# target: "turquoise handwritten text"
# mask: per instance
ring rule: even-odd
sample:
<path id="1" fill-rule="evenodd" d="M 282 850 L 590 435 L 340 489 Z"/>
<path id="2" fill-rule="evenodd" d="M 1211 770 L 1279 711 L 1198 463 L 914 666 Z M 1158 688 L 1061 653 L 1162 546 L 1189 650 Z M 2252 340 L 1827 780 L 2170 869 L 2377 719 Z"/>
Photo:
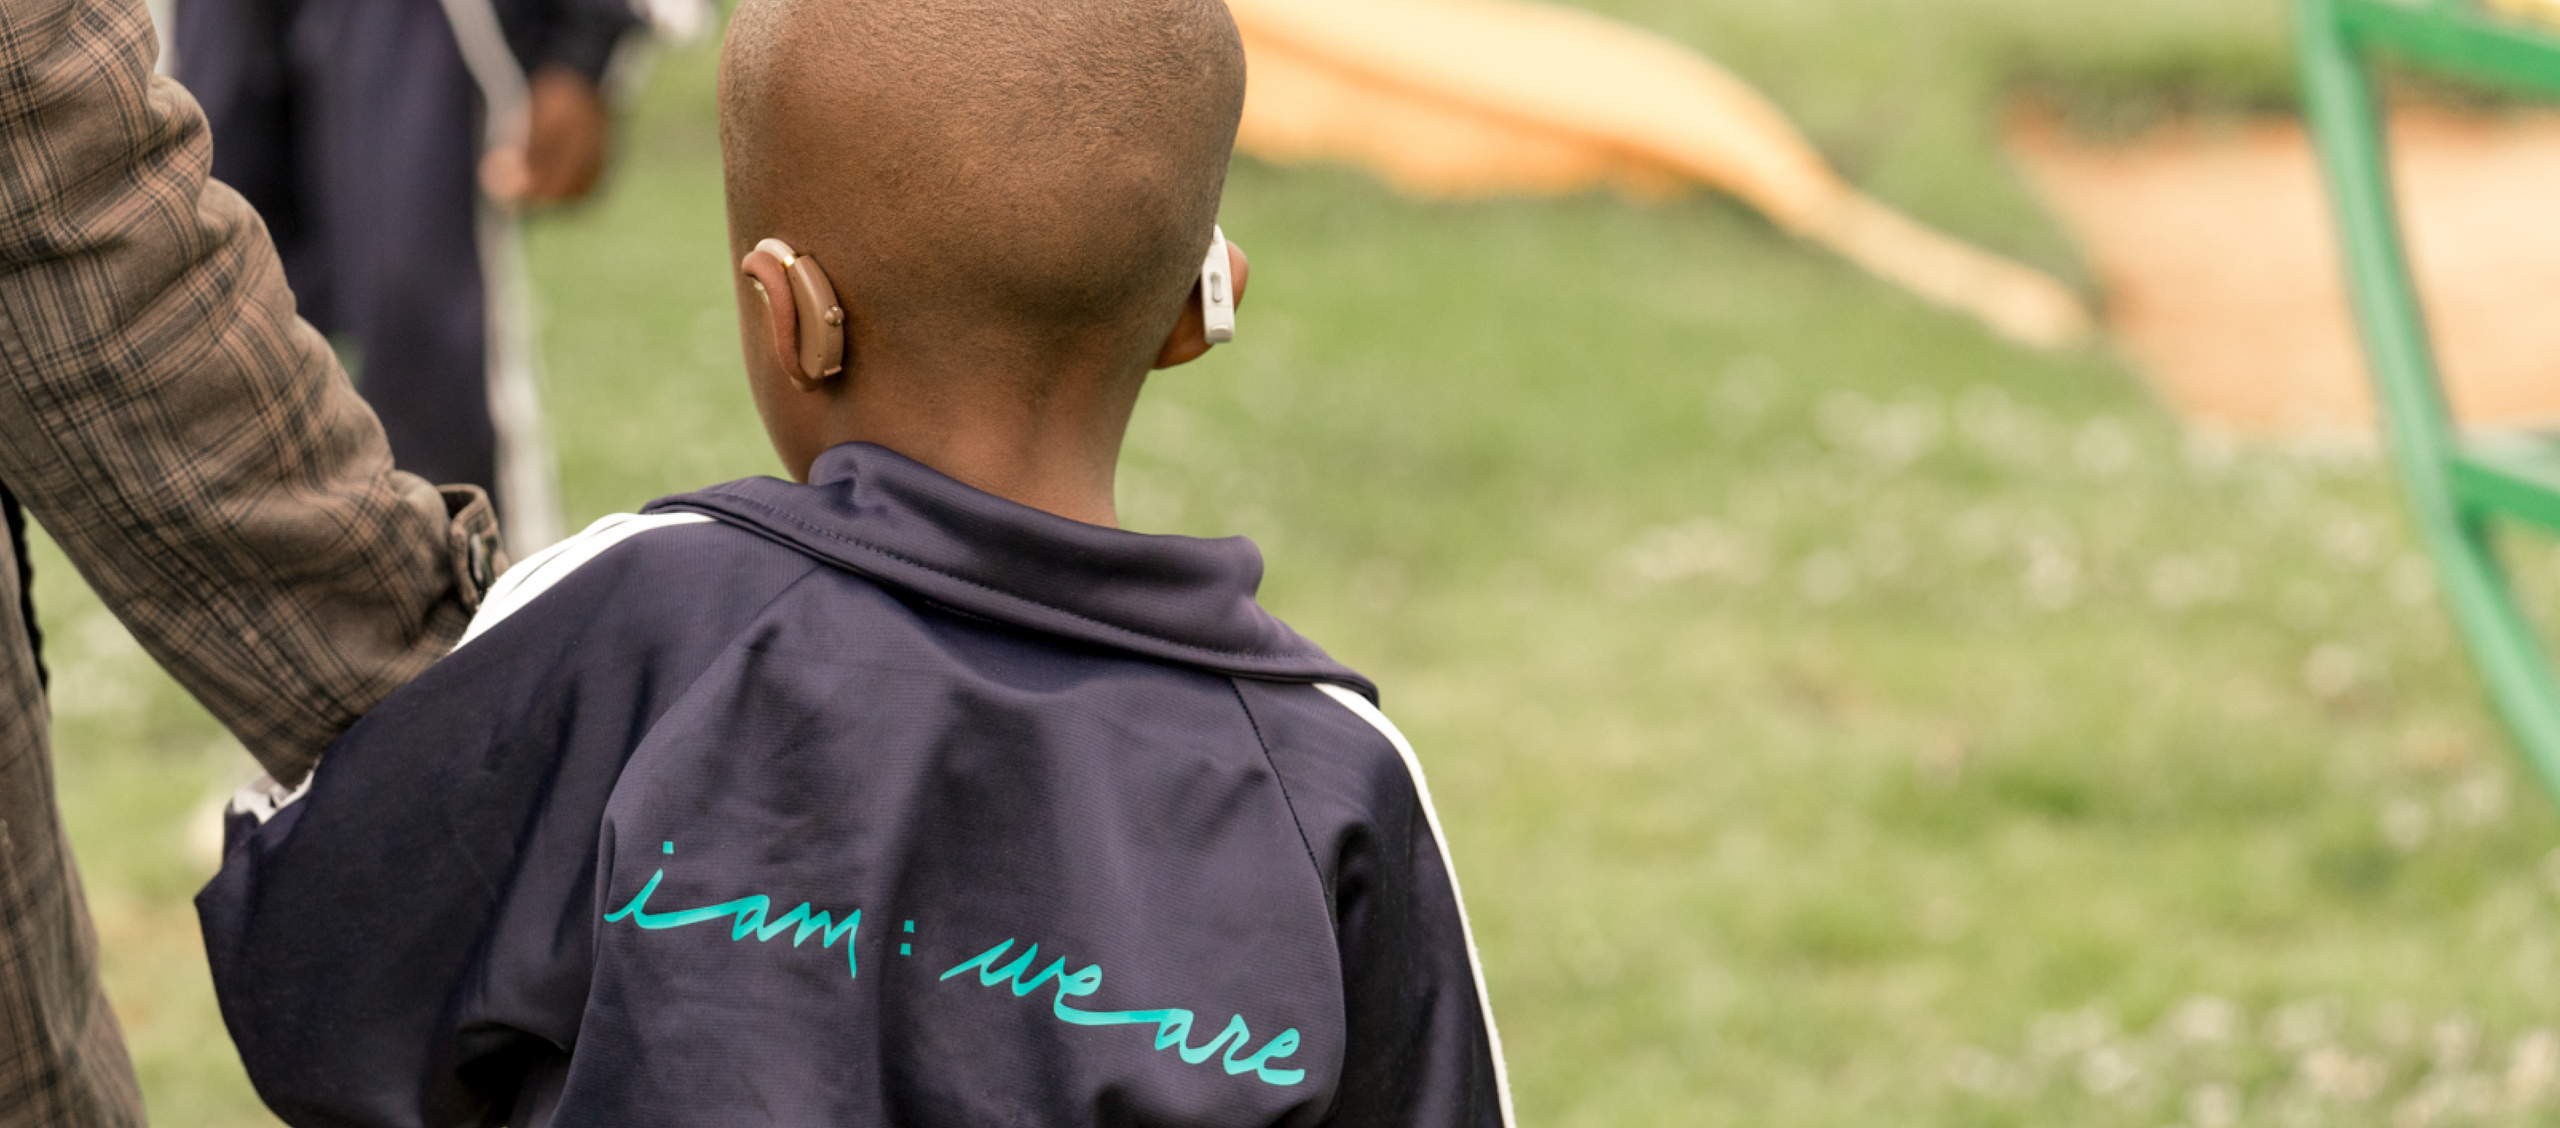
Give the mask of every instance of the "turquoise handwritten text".
<path id="1" fill-rule="evenodd" d="M 844 941 L 849 977 L 859 978 L 855 943 L 862 913 L 857 909 L 847 914 L 841 922 L 834 921 L 827 911 L 814 911 L 807 901 L 767 923 L 772 900 L 761 893 L 710 906 L 659 913 L 648 912 L 646 904 L 665 876 L 661 868 L 626 906 L 603 917 L 608 924 L 628 919 L 639 928 L 651 930 L 674 929 L 724 918 L 733 919 L 731 940 L 740 941 L 752 936 L 759 941 L 771 941 L 787 930 L 794 930 L 792 944 L 795 948 L 814 935 L 820 936 L 822 949 Z"/>
<path id="2" fill-rule="evenodd" d="M 997 964 L 1012 948 L 1015 940 L 1008 940 L 942 974 L 945 981 L 975 968 L 982 986 L 1008 984 L 1015 997 L 1024 997 L 1047 983 L 1056 983 L 1052 1009 L 1058 1020 L 1080 1026 L 1149 1025 L 1156 1026 L 1155 1050 L 1175 1049 L 1186 1063 L 1198 1065 L 1225 1050 L 1220 1061 L 1227 1075 L 1253 1074 L 1262 1082 L 1277 1086 L 1297 1085 L 1304 1077 L 1304 1070 L 1271 1068 L 1270 1061 L 1290 1056 L 1299 1048 L 1301 1037 L 1295 1028 L 1284 1030 L 1255 1052 L 1239 1057 L 1249 1044 L 1251 1035 L 1244 1017 L 1236 1014 L 1218 1035 L 1198 1048 L 1188 1044 L 1195 1021 L 1194 1011 L 1176 1008 L 1121 1011 L 1091 1011 L 1068 1006 L 1068 999 L 1096 994 L 1102 982 L 1102 969 L 1094 964 L 1069 973 L 1062 958 L 1033 973 L 1039 946 L 1035 943 L 1001 968 Z"/>

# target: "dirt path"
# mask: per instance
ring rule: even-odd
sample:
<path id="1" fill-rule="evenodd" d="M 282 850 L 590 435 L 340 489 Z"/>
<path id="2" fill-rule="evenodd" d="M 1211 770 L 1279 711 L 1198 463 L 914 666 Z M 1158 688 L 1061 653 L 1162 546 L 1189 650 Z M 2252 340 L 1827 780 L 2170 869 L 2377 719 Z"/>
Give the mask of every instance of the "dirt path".
<path id="1" fill-rule="evenodd" d="M 2115 342 L 2175 408 L 2192 420 L 2269 438 L 2362 438 L 2371 433 L 2372 403 L 2348 317 L 2329 213 L 2305 136 L 2292 122 L 2170 126 L 2126 143 L 2097 143 L 2075 137 L 2048 117 L 2021 112 L 2008 122 L 2007 144 L 2035 187 L 2078 241 L 2106 291 L 2105 318 Z M 2394 119 L 2398 186 L 2418 277 L 2453 401 L 2462 417 L 2482 422 L 2560 421 L 2560 113 L 2479 118 L 2410 110 Z"/>

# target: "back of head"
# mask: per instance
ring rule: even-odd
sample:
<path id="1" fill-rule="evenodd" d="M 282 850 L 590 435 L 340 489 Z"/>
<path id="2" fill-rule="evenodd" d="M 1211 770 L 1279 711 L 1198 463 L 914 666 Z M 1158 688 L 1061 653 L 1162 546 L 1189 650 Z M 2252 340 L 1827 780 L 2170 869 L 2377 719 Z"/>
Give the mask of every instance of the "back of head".
<path id="1" fill-rule="evenodd" d="M 778 236 L 824 261 L 854 321 L 855 342 L 972 341 L 1008 350 L 1065 346 L 1149 353 L 1172 324 L 1206 249 L 1242 104 L 1245 63 L 1233 23 L 1219 0 L 745 0 L 730 28 L 721 78 L 722 136 L 733 242 Z"/>

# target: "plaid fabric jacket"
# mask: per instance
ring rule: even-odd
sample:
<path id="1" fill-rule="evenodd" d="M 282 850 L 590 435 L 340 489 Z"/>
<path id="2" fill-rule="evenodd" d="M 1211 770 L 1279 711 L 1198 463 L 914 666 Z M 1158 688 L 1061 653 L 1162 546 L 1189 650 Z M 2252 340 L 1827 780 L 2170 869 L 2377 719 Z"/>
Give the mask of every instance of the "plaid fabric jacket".
<path id="1" fill-rule="evenodd" d="M 199 108 L 179 86 L 151 76 L 155 40 L 142 0 L 0 0 L 0 481 L 13 534 L 0 567 L 0 1128 L 142 1124 L 137 1084 L 95 974 L 94 941 L 53 797 L 44 688 L 28 604 L 20 507 L 44 525 L 134 635 L 281 780 L 298 780 L 335 734 L 446 651 L 499 565 L 489 507 L 475 489 L 441 491 L 394 468 L 379 428 L 318 335 L 299 320 L 263 226 L 235 193 L 206 179 L 210 149 Z"/>

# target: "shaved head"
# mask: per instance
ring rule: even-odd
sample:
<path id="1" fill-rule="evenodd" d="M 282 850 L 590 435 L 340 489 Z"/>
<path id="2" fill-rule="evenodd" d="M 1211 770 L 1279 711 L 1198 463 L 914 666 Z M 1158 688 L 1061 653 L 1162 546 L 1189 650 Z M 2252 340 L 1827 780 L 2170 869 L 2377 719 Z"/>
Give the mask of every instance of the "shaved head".
<path id="1" fill-rule="evenodd" d="M 1067 346 L 1151 354 L 1178 315 L 1208 244 L 1243 99 L 1245 64 L 1236 31 L 1221 0 L 744 0 L 729 29 L 721 74 L 721 128 L 732 239 L 738 251 L 769 235 L 819 257 L 845 300 L 857 353 L 867 342 L 936 340 L 1016 351 Z"/>

